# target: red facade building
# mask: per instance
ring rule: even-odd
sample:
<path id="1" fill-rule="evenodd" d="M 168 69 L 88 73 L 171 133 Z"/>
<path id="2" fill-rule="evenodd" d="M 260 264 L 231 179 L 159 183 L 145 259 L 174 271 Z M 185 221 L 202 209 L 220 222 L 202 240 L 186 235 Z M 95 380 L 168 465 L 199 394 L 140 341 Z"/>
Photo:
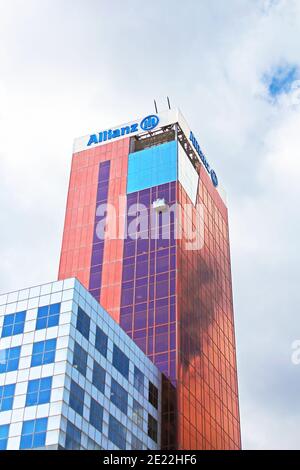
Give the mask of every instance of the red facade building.
<path id="1" fill-rule="evenodd" d="M 227 208 L 216 174 L 212 169 L 180 112 L 176 109 L 94 134 L 75 140 L 59 272 L 59 280 L 76 276 L 164 374 L 162 448 L 167 449 L 241 449 L 236 357 Z"/>

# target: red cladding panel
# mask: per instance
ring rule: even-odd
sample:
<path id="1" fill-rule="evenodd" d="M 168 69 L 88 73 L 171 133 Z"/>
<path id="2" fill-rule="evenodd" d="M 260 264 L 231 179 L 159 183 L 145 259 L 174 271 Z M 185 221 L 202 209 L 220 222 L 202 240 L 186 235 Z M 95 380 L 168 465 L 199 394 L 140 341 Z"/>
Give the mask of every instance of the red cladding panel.
<path id="1" fill-rule="evenodd" d="M 108 196 L 108 202 L 115 206 L 121 232 L 125 214 L 119 206 L 119 196 L 126 196 L 126 186 L 129 145 L 129 138 L 73 154 L 68 195 L 60 262 L 59 271 L 59 279 L 65 279 L 71 277 L 77 277 L 88 290 L 89 286 L 94 231 L 99 164 L 106 161 L 110 160 L 110 176 Z M 102 282 L 100 300 L 101 304 L 119 323 L 120 297 L 123 251 L 123 240 L 105 240 L 102 273 Z"/>

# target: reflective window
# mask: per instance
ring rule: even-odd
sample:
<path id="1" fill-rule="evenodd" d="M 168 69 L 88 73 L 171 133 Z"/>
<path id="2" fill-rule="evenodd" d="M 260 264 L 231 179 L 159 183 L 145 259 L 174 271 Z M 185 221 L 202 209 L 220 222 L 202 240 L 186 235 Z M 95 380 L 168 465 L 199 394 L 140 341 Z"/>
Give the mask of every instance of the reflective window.
<path id="1" fill-rule="evenodd" d="M 108 437 L 111 442 L 115 444 L 118 448 L 122 450 L 126 450 L 126 428 L 117 420 L 111 415 L 109 417 L 109 426 Z"/>
<path id="2" fill-rule="evenodd" d="M 149 381 L 149 396 L 148 398 L 150 403 L 157 409 L 158 409 L 158 390 L 156 386 Z"/>
<path id="3" fill-rule="evenodd" d="M 26 402 L 26 406 L 32 406 L 51 402 L 50 401 L 51 390 L 52 382 L 52 377 L 46 377 L 41 379 L 31 380 L 28 383 Z"/>
<path id="4" fill-rule="evenodd" d="M 151 439 L 157 443 L 158 424 L 156 419 L 151 416 L 151 414 L 148 414 L 148 435 Z"/>
<path id="5" fill-rule="evenodd" d="M 134 370 L 134 386 L 142 395 L 144 392 L 144 375 L 135 365 Z"/>
<path id="6" fill-rule="evenodd" d="M 131 444 L 131 449 L 134 450 L 144 450 L 144 447 L 142 441 L 137 438 L 136 436 L 132 435 Z"/>
<path id="7" fill-rule="evenodd" d="M 94 362 L 93 371 L 92 382 L 93 384 L 98 390 L 104 394 L 105 388 L 105 381 L 106 373 L 104 369 L 95 361 Z"/>
<path id="8" fill-rule="evenodd" d="M 45 446 L 48 418 L 42 418 L 40 419 L 26 421 L 23 423 L 21 436 L 20 449 L 28 449 L 41 447 Z"/>
<path id="9" fill-rule="evenodd" d="M 24 312 L 20 312 L 13 314 L 5 315 L 4 320 L 2 332 L 2 337 L 6 337 L 23 333 L 26 314 L 26 311 L 22 311 Z"/>
<path id="10" fill-rule="evenodd" d="M 81 431 L 74 425 L 71 422 L 67 421 L 66 437 L 65 444 L 65 449 L 70 450 L 79 450 L 81 445 Z"/>
<path id="11" fill-rule="evenodd" d="M 111 381 L 111 394 L 110 398 L 112 403 L 113 403 L 125 414 L 127 414 L 128 402 L 128 395 L 127 391 L 112 378 Z"/>
<path id="12" fill-rule="evenodd" d="M 69 403 L 70 407 L 74 409 L 78 414 L 83 415 L 84 397 L 84 391 L 77 383 L 72 380 L 71 382 L 70 393 Z"/>
<path id="13" fill-rule="evenodd" d="M 127 356 L 114 344 L 113 351 L 113 364 L 116 369 L 126 378 L 128 379 L 129 371 L 129 360 Z"/>
<path id="14" fill-rule="evenodd" d="M 0 386 L 0 412 L 10 410 L 12 409 L 14 397 L 15 389 L 15 385 L 17 384 L 10 384 L 8 385 Z"/>
<path id="15" fill-rule="evenodd" d="M 4 424 L 6 425 L 0 425 L 0 450 L 6 450 L 7 446 L 7 443 L 9 431 L 9 424 Z"/>
<path id="16" fill-rule="evenodd" d="M 48 364 L 54 362 L 55 358 L 56 346 L 56 339 L 50 339 L 43 341 L 34 343 L 33 346 L 32 358 L 31 363 L 31 367 L 37 366 L 39 365 Z"/>
<path id="17" fill-rule="evenodd" d="M 142 405 L 140 405 L 134 398 L 133 400 L 133 412 L 132 419 L 134 423 L 138 426 L 142 428 L 143 426 L 143 414 L 144 414 Z"/>
<path id="18" fill-rule="evenodd" d="M 89 316 L 85 313 L 81 307 L 78 307 L 77 322 L 76 327 L 79 332 L 88 340 L 89 340 L 90 325 L 90 320 Z"/>
<path id="19" fill-rule="evenodd" d="M 127 194 L 132 193 L 156 186 L 168 183 L 177 179 L 177 142 L 175 141 L 168 142 L 148 148 L 129 154 L 128 161 Z"/>
<path id="20" fill-rule="evenodd" d="M 98 351 L 105 357 L 107 356 L 107 350 L 108 338 L 106 334 L 97 326 L 96 329 L 96 333 L 95 346 Z"/>
<path id="21" fill-rule="evenodd" d="M 74 346 L 73 365 L 83 376 L 86 376 L 87 362 L 88 353 L 77 343 L 75 342 Z"/>
<path id="22" fill-rule="evenodd" d="M 19 345 L 18 347 L 8 348 L 9 349 L 0 350 L 0 373 L 4 373 L 12 371 L 17 370 L 19 365 L 19 361 L 21 348 Z"/>
<path id="23" fill-rule="evenodd" d="M 49 305 L 47 306 L 39 307 L 38 312 L 36 325 L 36 329 L 38 330 L 51 327 L 56 326 L 59 324 L 59 320 L 60 308 L 61 304 L 60 303 L 56 303 L 56 304 Z"/>
<path id="24" fill-rule="evenodd" d="M 97 402 L 92 398 L 91 400 L 90 415 L 90 422 L 98 431 L 102 432 L 103 412 L 103 407 Z"/>

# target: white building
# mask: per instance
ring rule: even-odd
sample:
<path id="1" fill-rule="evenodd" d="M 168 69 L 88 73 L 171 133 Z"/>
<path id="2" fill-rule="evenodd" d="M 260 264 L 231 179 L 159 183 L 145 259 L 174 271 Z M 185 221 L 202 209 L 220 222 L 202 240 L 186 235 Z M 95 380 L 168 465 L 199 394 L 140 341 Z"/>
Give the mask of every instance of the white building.
<path id="1" fill-rule="evenodd" d="M 162 380 L 161 374 L 155 366 L 79 282 L 72 278 L 6 294 L 0 296 L 0 449 L 31 449 L 35 448 L 66 449 L 160 449 L 161 386 Z"/>

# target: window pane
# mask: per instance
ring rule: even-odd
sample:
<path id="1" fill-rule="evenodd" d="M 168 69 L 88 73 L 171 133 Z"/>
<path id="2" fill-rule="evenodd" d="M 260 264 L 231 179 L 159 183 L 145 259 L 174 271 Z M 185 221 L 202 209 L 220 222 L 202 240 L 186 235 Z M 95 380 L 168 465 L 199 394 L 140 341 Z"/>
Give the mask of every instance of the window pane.
<path id="1" fill-rule="evenodd" d="M 26 402 L 26 406 L 30 406 L 42 404 L 51 402 L 50 401 L 52 381 L 52 377 L 48 377 L 40 379 L 34 380 L 29 381 L 27 391 Z"/>
<path id="2" fill-rule="evenodd" d="M 142 405 L 141 405 L 135 400 L 133 400 L 133 414 L 132 419 L 135 424 L 141 428 L 143 428 L 143 419 L 144 411 Z"/>
<path id="3" fill-rule="evenodd" d="M 104 369 L 95 361 L 94 362 L 93 373 L 92 382 L 95 387 L 102 393 L 104 393 L 105 389 L 105 381 L 106 373 Z"/>
<path id="4" fill-rule="evenodd" d="M 26 421 L 23 423 L 22 430 L 20 445 L 20 449 L 27 449 L 41 447 L 45 446 L 47 426 L 48 420 L 47 418 L 43 418 L 39 419 Z"/>
<path id="5" fill-rule="evenodd" d="M 126 428 L 117 420 L 111 415 L 110 414 L 109 421 L 109 431 L 108 436 L 109 440 L 115 444 L 118 448 L 122 450 L 126 450 Z"/>
<path id="6" fill-rule="evenodd" d="M 20 352 L 21 351 L 21 347 L 13 347 L 15 348 L 10 348 L 2 350 L 0 350 L 0 373 L 3 373 L 16 370 L 18 369 Z"/>
<path id="7" fill-rule="evenodd" d="M 22 311 L 24 312 L 20 312 L 13 314 L 6 315 L 4 318 L 2 333 L 2 337 L 6 337 L 23 333 L 26 314 L 26 311 Z"/>
<path id="8" fill-rule="evenodd" d="M 129 371 L 129 360 L 127 356 L 115 345 L 114 344 L 113 351 L 113 364 L 116 369 L 126 378 L 128 379 Z"/>
<path id="9" fill-rule="evenodd" d="M 88 340 L 89 339 L 90 323 L 90 319 L 88 315 L 80 308 L 82 307 L 78 307 L 77 322 L 76 327 L 79 332 Z"/>
<path id="10" fill-rule="evenodd" d="M 33 344 L 33 348 L 31 364 L 32 367 L 44 364 L 48 364 L 54 362 L 55 358 L 56 340 L 57 339 L 52 339 L 48 340 L 39 342 Z"/>
<path id="11" fill-rule="evenodd" d="M 87 360 L 88 356 L 86 351 L 77 343 L 75 341 L 74 348 L 73 365 L 81 374 L 85 376 L 86 374 L 87 364 Z"/>
<path id="12" fill-rule="evenodd" d="M 72 380 L 71 383 L 70 394 L 69 403 L 70 407 L 74 409 L 78 414 L 83 415 L 84 395 L 84 391 L 77 383 Z"/>
<path id="13" fill-rule="evenodd" d="M 128 394 L 126 390 L 113 379 L 111 379 L 111 402 L 115 404 L 124 414 L 127 414 L 128 402 Z"/>
<path id="14" fill-rule="evenodd" d="M 81 431 L 69 421 L 67 421 L 66 437 L 65 444 L 65 448 L 69 450 L 78 450 L 80 449 L 81 441 Z"/>
<path id="15" fill-rule="evenodd" d="M 105 357 L 107 356 L 107 348 L 108 338 L 106 334 L 97 326 L 96 329 L 96 333 L 95 346 L 98 351 Z"/>
<path id="16" fill-rule="evenodd" d="M 6 450 L 7 446 L 8 435 L 9 433 L 9 425 L 7 424 L 3 425 L 0 425 L 0 450 Z"/>
<path id="17" fill-rule="evenodd" d="M 156 386 L 149 381 L 149 401 L 157 410 L 158 408 L 158 390 Z"/>
<path id="18" fill-rule="evenodd" d="M 148 436 L 157 443 L 157 431 L 158 427 L 157 422 L 149 413 L 148 416 Z"/>
<path id="19" fill-rule="evenodd" d="M 10 384 L 12 385 L 1 386 L 0 389 L 0 412 L 10 410 L 12 409 L 14 397 L 15 388 L 15 384 Z"/>
<path id="20" fill-rule="evenodd" d="M 143 450 L 144 448 L 142 441 L 138 439 L 138 438 L 133 435 L 132 436 L 131 445 L 131 449 L 134 450 Z"/>
<path id="21" fill-rule="evenodd" d="M 142 395 L 144 392 L 144 375 L 135 365 L 134 370 L 134 386 Z"/>
<path id="22" fill-rule="evenodd" d="M 39 307 L 38 312 L 37 318 L 36 327 L 37 330 L 50 327 L 57 326 L 59 323 L 59 319 L 60 309 L 61 303 L 56 303 L 58 304 L 54 304 L 47 306 Z"/>
<path id="23" fill-rule="evenodd" d="M 91 400 L 90 417 L 90 422 L 98 431 L 102 432 L 103 412 L 103 407 L 99 404 L 92 398 Z"/>

